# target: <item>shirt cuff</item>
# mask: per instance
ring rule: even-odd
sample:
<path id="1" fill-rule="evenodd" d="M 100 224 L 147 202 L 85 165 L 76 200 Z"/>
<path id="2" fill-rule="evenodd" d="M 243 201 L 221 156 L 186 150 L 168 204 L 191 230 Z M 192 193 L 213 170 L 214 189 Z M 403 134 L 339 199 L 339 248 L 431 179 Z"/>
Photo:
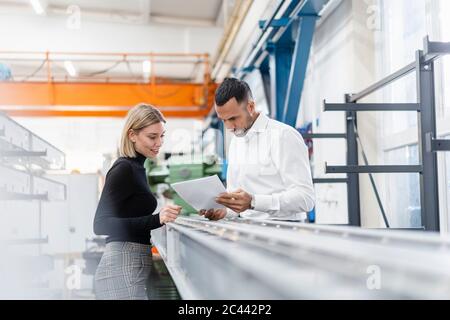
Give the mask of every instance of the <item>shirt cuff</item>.
<path id="1" fill-rule="evenodd" d="M 226 211 L 226 217 L 229 218 L 234 218 L 239 217 L 239 214 L 235 212 L 230 209 L 227 208 Z"/>
<path id="2" fill-rule="evenodd" d="M 271 195 L 254 195 L 254 210 L 263 212 L 272 211 L 276 211 L 280 210 L 279 207 L 279 203 L 278 199 L 277 199 Z"/>

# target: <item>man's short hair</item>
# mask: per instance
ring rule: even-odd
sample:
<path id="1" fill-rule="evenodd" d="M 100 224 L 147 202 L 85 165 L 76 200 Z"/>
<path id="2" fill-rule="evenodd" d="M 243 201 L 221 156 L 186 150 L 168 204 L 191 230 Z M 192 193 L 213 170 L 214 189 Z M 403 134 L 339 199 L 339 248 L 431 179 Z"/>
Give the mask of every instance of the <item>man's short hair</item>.
<path id="1" fill-rule="evenodd" d="M 215 102 L 218 107 L 222 106 L 226 104 L 230 99 L 235 98 L 238 103 L 246 102 L 250 99 L 251 101 L 253 98 L 251 90 L 248 84 L 244 81 L 234 78 L 225 78 L 221 84 L 216 91 L 215 96 Z"/>

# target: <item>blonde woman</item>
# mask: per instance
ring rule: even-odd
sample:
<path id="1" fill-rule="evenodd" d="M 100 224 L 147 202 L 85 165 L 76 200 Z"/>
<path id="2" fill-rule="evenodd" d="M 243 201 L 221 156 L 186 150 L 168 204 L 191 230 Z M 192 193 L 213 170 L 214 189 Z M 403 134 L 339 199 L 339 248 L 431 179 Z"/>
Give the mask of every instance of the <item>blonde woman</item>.
<path id="1" fill-rule="evenodd" d="M 157 206 L 157 201 L 150 191 L 147 181 L 143 164 L 146 158 L 152 158 L 156 157 L 163 143 L 165 120 L 159 110 L 150 105 L 140 104 L 129 111 L 122 134 L 120 145 L 120 156 L 107 173 L 105 183 L 94 220 L 94 232 L 98 235 L 107 235 L 106 248 L 95 274 L 95 290 L 97 299 L 143 299 L 147 299 L 146 285 L 152 264 L 150 237 L 150 231 L 175 220 L 180 212 L 181 207 L 171 205 L 165 206 L 158 214 L 153 214 Z"/>

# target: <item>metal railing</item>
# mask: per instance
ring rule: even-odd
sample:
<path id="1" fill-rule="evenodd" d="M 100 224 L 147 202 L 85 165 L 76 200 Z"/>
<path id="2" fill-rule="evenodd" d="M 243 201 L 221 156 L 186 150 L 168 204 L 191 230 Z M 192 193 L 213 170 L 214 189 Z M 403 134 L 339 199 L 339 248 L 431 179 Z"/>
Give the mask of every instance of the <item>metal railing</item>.
<path id="1" fill-rule="evenodd" d="M 450 238 L 431 233 L 377 230 L 364 230 L 353 227 L 323 226 L 277 221 L 264 221 L 233 219 L 213 222 L 203 218 L 180 217 L 175 222 L 152 232 L 152 240 L 161 254 L 182 297 L 186 299 L 301 299 L 305 298 L 332 299 L 410 299 L 423 298 L 448 299 L 450 295 Z M 378 275 L 380 280 L 375 289 L 369 282 Z"/>

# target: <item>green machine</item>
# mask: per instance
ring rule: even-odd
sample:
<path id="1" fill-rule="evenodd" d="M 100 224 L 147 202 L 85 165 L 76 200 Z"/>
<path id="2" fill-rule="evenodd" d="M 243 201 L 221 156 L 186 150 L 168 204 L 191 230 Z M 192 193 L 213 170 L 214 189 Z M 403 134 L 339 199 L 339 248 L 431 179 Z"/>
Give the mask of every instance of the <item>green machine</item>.
<path id="1" fill-rule="evenodd" d="M 220 179 L 222 171 L 222 165 L 218 163 L 217 157 L 213 156 L 203 158 L 193 158 L 190 156 L 171 156 L 166 165 L 157 165 L 153 160 L 147 159 L 144 165 L 146 169 L 147 178 L 150 188 L 153 193 L 158 193 L 158 185 L 165 184 L 169 186 L 172 183 L 196 179 L 217 174 Z M 162 193 L 164 197 L 172 199 L 175 204 L 182 206 L 182 214 L 187 215 L 194 214 L 198 212 L 185 202 L 170 186 L 169 188 Z"/>

